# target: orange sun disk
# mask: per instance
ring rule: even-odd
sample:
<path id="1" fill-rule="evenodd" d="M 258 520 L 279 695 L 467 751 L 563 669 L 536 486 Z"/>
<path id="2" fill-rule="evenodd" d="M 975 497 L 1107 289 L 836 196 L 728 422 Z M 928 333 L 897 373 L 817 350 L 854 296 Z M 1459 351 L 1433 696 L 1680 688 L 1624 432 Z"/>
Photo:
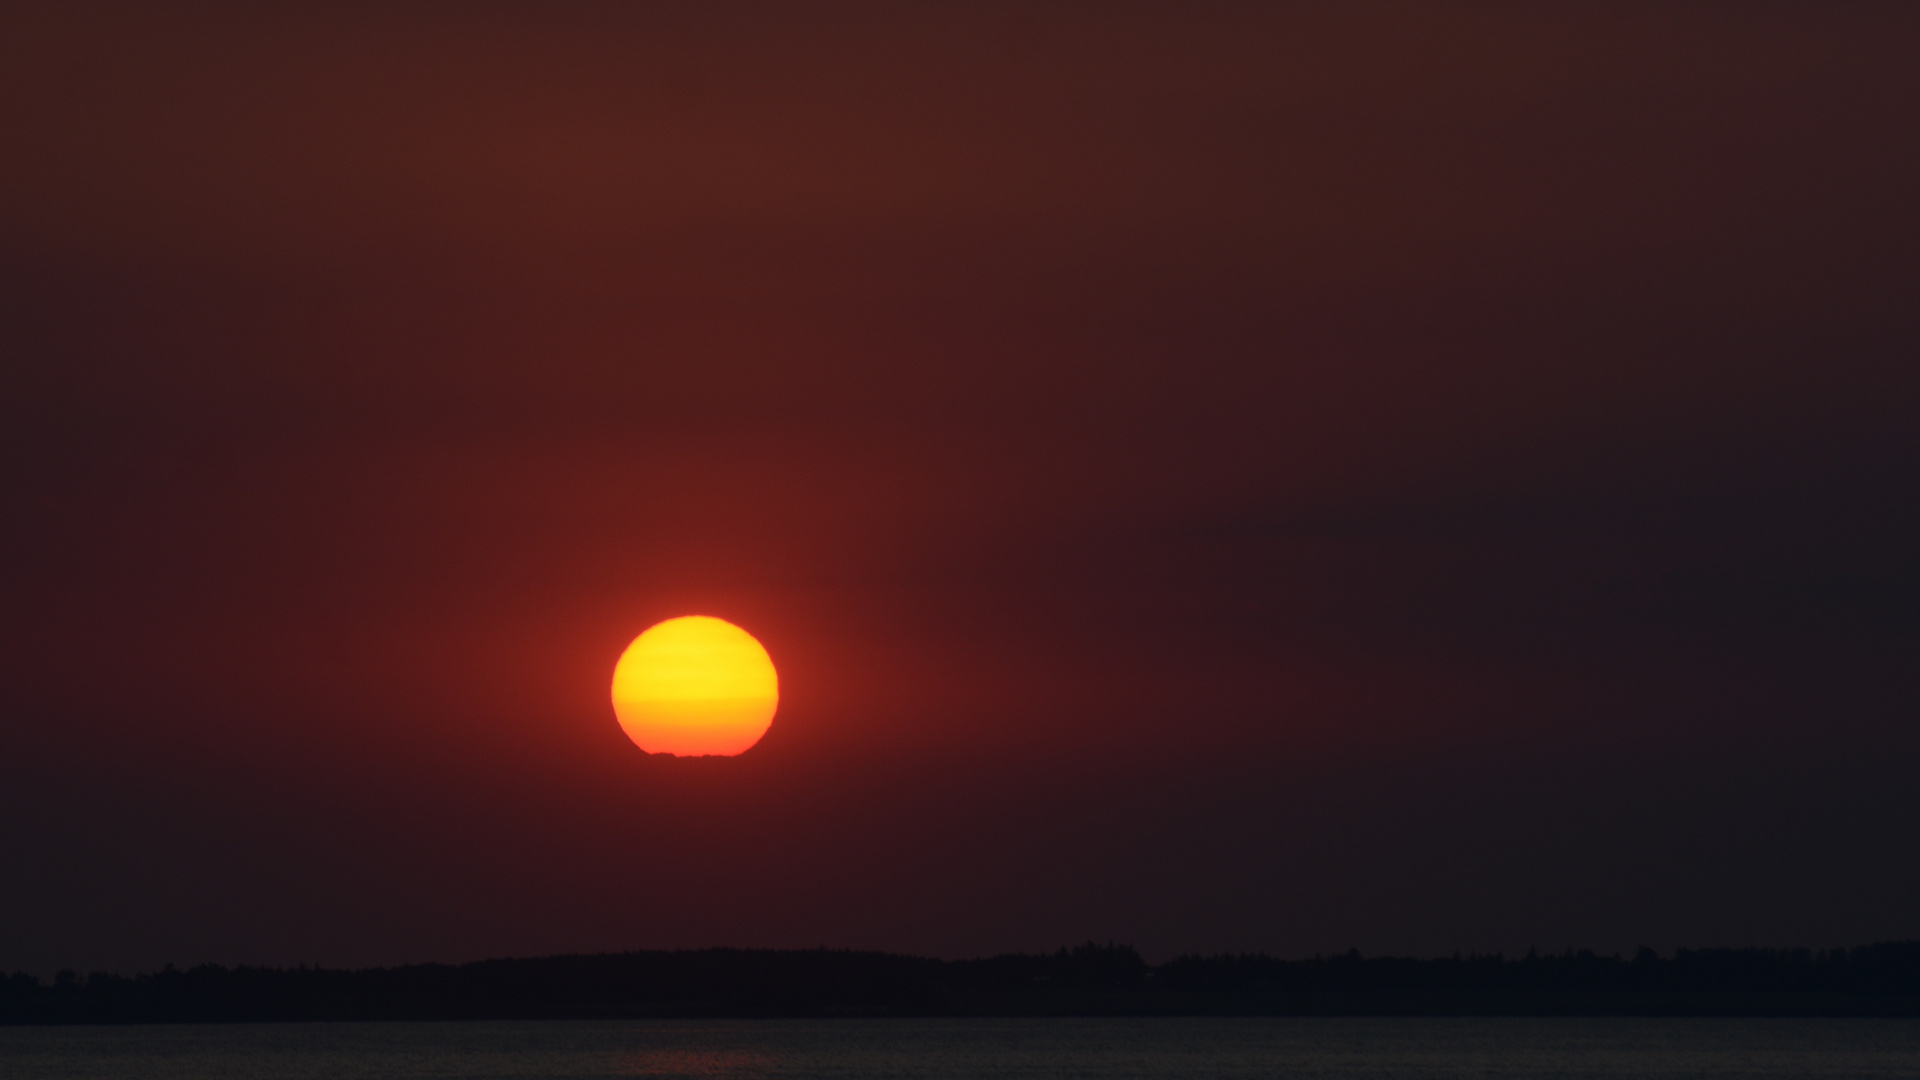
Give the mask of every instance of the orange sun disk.
<path id="1" fill-rule="evenodd" d="M 766 650 L 746 631 L 724 620 L 706 616 L 683 616 L 656 624 L 632 640 L 615 667 L 611 695 L 616 717 L 630 739 L 645 752 L 681 756 L 736 755 L 755 745 L 769 728 L 778 704 L 777 674 Z"/>

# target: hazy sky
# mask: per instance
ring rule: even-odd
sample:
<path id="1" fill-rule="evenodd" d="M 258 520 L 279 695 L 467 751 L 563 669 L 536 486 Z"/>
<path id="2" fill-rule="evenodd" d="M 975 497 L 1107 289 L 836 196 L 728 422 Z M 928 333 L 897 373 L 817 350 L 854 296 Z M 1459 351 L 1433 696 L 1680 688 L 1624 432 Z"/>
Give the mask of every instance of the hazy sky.
<path id="1" fill-rule="evenodd" d="M 1920 424 L 1919 10 L 1907 5 L 689 5 L 201 6 L 9 4 L 0 25 L 0 822 L 0 968 L 146 969 L 167 962 L 364 964 L 696 945 L 853 946 L 964 956 L 1113 939 L 1160 959 L 1182 951 L 1399 951 L 1847 944 L 1920 935 Z M 646 758 L 624 738 L 606 700 L 613 659 L 648 624 L 688 612 L 728 617 L 761 638 L 781 670 L 783 707 L 764 743 L 733 761 Z"/>

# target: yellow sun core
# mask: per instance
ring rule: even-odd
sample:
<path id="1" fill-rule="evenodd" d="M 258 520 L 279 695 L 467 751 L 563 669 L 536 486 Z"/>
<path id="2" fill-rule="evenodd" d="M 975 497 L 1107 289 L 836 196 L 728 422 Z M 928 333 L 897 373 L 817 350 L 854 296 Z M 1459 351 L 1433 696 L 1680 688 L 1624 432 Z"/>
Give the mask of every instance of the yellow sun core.
<path id="1" fill-rule="evenodd" d="M 737 755 L 757 743 L 770 726 L 778 704 L 777 675 L 768 653 L 754 637 L 730 622 L 707 616 L 685 616 L 658 623 L 635 638 L 619 659 L 614 672 L 611 695 L 616 718 L 630 739 L 645 752 L 682 756 Z"/>

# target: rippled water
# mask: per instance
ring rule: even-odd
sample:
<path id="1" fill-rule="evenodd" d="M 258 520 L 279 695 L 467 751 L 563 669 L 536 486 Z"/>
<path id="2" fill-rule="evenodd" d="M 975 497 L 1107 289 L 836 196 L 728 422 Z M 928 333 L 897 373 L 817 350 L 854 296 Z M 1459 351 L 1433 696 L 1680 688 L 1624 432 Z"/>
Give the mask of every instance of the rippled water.
<path id="1" fill-rule="evenodd" d="M 212 1080 L 331 1078 L 843 1078 L 1305 1078 L 1774 1078 L 1920 1078 L 1920 1020 L 1531 1019 L 1287 1019 L 698 1021 L 387 1023 L 0 1028 L 0 1076 L 10 1080 L 41 1078 L 206 1078 Z"/>

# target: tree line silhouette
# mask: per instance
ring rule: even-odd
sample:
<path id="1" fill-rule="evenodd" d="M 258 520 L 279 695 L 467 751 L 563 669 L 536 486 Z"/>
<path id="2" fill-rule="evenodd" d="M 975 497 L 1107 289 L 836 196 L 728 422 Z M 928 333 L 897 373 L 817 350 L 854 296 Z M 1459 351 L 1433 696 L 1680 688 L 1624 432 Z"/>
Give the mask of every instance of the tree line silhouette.
<path id="1" fill-rule="evenodd" d="M 361 970 L 202 966 L 134 975 L 63 971 L 49 984 L 26 972 L 0 977 L 0 1023 L 674 1017 L 1168 1015 L 1920 1015 L 1920 941 L 1831 950 L 1683 949 L 1665 958 L 1646 948 L 1630 958 L 1583 951 L 1509 958 L 1495 954 L 1421 960 L 1348 954 L 1284 961 L 1259 954 L 1185 956 L 1151 967 L 1130 946 L 1090 943 L 1053 953 L 952 961 L 859 951 L 707 949 L 489 960 L 461 965 L 424 964 Z"/>

